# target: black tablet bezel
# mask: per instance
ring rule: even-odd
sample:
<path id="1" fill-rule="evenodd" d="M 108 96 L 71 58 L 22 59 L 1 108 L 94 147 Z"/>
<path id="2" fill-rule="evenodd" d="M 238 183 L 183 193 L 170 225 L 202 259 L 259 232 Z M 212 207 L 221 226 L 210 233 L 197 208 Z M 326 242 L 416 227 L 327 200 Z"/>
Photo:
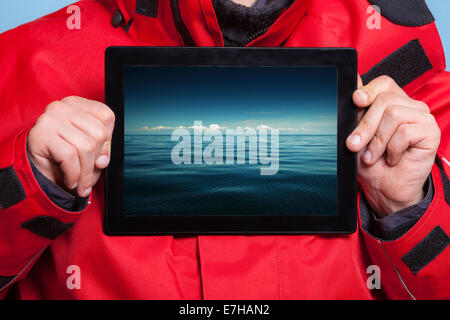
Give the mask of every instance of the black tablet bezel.
<path id="1" fill-rule="evenodd" d="M 163 47 L 108 47 L 105 54 L 105 102 L 116 114 L 116 122 L 112 140 L 111 162 L 105 173 L 105 209 L 104 232 L 108 235 L 164 235 L 229 234 L 302 234 L 325 233 L 353 233 L 356 229 L 356 211 L 357 177 L 356 156 L 346 148 L 345 143 L 347 137 L 356 125 L 357 121 L 356 108 L 352 101 L 352 94 L 357 86 L 357 52 L 352 48 L 223 48 L 207 47 L 185 48 Z M 281 216 L 241 216 L 235 215 L 215 216 L 128 216 L 123 213 L 124 155 L 124 69 L 129 66 L 332 66 L 338 69 L 338 155 L 337 159 L 338 173 L 338 188 L 337 192 L 338 214 L 327 216 Z"/>

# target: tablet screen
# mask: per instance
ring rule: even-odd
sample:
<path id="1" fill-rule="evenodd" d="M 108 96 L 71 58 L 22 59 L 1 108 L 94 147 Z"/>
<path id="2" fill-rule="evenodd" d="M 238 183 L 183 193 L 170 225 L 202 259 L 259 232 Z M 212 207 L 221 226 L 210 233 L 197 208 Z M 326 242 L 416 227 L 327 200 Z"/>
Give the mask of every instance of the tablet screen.
<path id="1" fill-rule="evenodd" d="M 337 67 L 283 67 L 189 66 L 128 66 L 124 72 L 124 214 L 129 216 L 160 215 L 337 215 Z"/>

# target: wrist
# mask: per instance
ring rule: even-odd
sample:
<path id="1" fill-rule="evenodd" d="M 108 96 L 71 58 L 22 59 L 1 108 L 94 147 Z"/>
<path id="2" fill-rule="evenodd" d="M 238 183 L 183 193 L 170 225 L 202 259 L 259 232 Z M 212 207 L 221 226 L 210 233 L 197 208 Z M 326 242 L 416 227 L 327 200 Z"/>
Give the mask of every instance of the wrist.
<path id="1" fill-rule="evenodd" d="M 376 192 L 375 194 L 371 192 L 367 192 L 364 190 L 367 201 L 373 211 L 378 218 L 383 218 L 388 216 L 394 213 L 415 205 L 421 202 L 425 198 L 426 194 L 424 188 L 420 188 L 415 194 L 414 196 L 410 197 L 410 200 L 404 201 L 397 201 L 389 198 L 385 196 L 380 192 Z"/>

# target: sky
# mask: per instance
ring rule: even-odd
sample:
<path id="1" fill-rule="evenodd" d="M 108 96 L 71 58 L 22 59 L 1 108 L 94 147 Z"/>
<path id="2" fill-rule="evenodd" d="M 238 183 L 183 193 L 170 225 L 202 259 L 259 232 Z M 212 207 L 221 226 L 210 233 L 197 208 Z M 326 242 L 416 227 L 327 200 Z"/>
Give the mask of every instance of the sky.
<path id="1" fill-rule="evenodd" d="M 74 2 L 76 1 L 60 0 L 42 0 L 38 1 L 34 0 L 0 0 L 0 33 L 24 23 L 30 21 L 59 9 Z M 450 1 L 446 0 L 426 0 L 428 5 L 436 19 L 436 23 L 442 39 L 447 60 L 450 61 L 450 20 L 448 16 L 450 12 Z M 450 70 L 450 63 L 447 63 L 447 70 Z"/>
<path id="2" fill-rule="evenodd" d="M 129 134 L 170 134 L 174 129 L 182 127 L 192 129 L 195 121 L 202 121 L 202 126 L 219 129 L 251 128 L 255 129 L 268 128 L 279 129 L 281 134 L 336 134 L 337 94 L 337 69 L 333 67 L 131 67 L 126 70 L 125 91 L 125 132 Z"/>

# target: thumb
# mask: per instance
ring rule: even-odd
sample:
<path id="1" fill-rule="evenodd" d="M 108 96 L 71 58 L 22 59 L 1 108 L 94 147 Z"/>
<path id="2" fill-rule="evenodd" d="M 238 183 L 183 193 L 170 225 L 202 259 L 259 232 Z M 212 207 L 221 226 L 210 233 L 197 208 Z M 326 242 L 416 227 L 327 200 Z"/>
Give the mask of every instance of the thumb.
<path id="1" fill-rule="evenodd" d="M 365 85 L 359 82 L 361 77 L 358 78 L 358 89 L 353 94 L 353 100 L 356 105 L 361 108 L 365 108 L 371 105 L 375 100 L 380 93 L 390 93 L 396 95 L 403 96 L 407 96 L 406 94 L 398 85 L 393 79 L 387 76 L 381 76 L 376 78 Z M 363 86 L 359 87 L 360 84 Z"/>
<path id="2" fill-rule="evenodd" d="M 363 82 L 359 74 L 358 74 L 357 78 L 358 84 L 357 83 L 358 89 L 359 89 L 363 87 Z"/>

